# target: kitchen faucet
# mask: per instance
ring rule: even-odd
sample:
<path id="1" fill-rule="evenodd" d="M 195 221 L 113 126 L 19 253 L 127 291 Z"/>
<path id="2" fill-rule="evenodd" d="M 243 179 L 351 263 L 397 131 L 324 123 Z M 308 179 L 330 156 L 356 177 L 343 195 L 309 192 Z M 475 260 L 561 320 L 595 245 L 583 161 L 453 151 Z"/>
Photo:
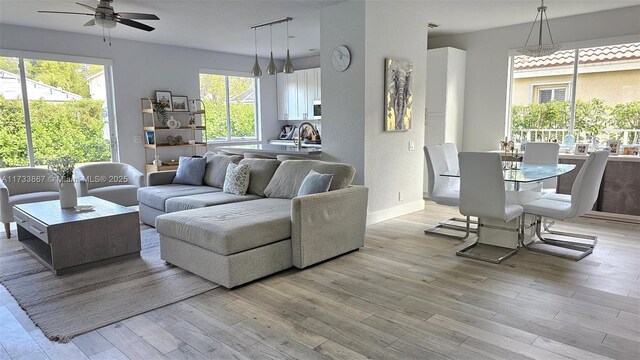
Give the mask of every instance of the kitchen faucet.
<path id="1" fill-rule="evenodd" d="M 315 133 L 315 129 L 313 125 L 311 123 L 307 122 L 303 122 L 298 128 L 298 136 L 297 149 L 299 152 L 302 148 L 303 136 L 303 127 L 307 126 L 311 126 L 313 132 Z"/>

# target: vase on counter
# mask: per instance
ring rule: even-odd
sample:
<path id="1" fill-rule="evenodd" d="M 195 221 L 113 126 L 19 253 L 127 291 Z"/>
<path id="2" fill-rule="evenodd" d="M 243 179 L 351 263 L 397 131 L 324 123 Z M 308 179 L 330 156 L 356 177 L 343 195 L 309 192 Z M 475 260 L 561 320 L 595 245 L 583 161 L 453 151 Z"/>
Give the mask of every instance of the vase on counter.
<path id="1" fill-rule="evenodd" d="M 72 208 L 77 206 L 77 192 L 73 181 L 67 181 L 60 181 L 59 184 L 60 189 L 59 194 L 60 205 L 62 209 L 68 208 Z"/>

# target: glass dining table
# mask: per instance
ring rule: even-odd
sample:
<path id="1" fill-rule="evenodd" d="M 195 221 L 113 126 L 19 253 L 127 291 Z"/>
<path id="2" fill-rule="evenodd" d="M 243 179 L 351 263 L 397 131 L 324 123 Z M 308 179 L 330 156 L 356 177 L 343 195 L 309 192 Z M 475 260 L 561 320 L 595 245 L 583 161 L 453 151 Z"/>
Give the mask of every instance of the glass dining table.
<path id="1" fill-rule="evenodd" d="M 514 191 L 520 191 L 520 184 L 527 183 L 535 183 L 565 174 L 573 170 L 576 165 L 570 164 L 557 164 L 553 165 L 541 164 L 528 164 L 518 163 L 513 167 L 509 166 L 510 162 L 504 162 L 503 173 L 504 182 L 511 183 Z M 459 171 L 449 171 L 441 174 L 439 176 L 454 177 L 460 177 Z"/>
<path id="2" fill-rule="evenodd" d="M 504 162 L 503 175 L 506 186 L 506 195 L 507 203 L 523 205 L 522 204 L 542 197 L 542 190 L 541 181 L 560 176 L 574 170 L 576 166 L 572 164 L 556 164 L 552 165 L 542 164 L 529 164 L 517 163 L 512 167 L 512 162 Z M 515 251 L 519 248 L 518 233 L 522 232 L 526 238 L 530 238 L 534 236 L 533 230 L 530 234 L 525 234 L 525 229 L 521 229 L 522 224 L 530 223 L 526 216 L 524 223 L 514 219 L 506 224 L 506 228 L 511 229 L 511 231 L 500 231 L 505 229 L 505 224 L 502 220 L 486 219 L 482 218 L 478 220 L 478 243 L 511 249 Z M 459 171 L 449 171 L 440 174 L 440 176 L 459 178 L 460 176 Z M 524 184 L 532 184 L 527 186 Z"/>

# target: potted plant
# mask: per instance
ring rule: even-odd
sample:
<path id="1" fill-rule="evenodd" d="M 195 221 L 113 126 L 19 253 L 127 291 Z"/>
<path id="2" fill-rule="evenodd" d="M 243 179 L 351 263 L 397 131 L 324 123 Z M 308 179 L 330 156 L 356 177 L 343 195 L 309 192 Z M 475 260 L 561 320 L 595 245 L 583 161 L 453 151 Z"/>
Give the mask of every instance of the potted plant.
<path id="1" fill-rule="evenodd" d="M 157 114 L 158 119 L 161 121 L 162 126 L 167 126 L 167 124 L 168 116 L 166 111 L 167 105 L 159 102 L 154 102 L 153 104 L 154 110 Z"/>
<path id="2" fill-rule="evenodd" d="M 50 160 L 47 167 L 56 175 L 60 188 L 59 195 L 61 208 L 71 208 L 77 206 L 77 192 L 73 180 L 73 176 L 75 164 L 75 160 L 67 155 L 59 158 Z"/>

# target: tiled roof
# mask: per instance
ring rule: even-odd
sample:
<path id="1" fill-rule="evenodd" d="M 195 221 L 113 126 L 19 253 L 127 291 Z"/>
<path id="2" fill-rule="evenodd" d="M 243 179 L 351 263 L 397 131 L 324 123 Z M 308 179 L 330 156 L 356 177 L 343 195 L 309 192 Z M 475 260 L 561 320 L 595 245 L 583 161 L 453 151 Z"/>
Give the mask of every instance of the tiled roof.
<path id="1" fill-rule="evenodd" d="M 584 64 L 604 62 L 609 62 L 625 60 L 640 59 L 640 43 L 625 44 L 599 47 L 584 49 L 580 49 L 580 64 Z M 514 70 L 524 70 L 569 65 L 573 64 L 574 58 L 574 50 L 565 50 L 559 51 L 551 55 L 537 58 L 524 56 L 516 56 L 514 62 Z"/>

